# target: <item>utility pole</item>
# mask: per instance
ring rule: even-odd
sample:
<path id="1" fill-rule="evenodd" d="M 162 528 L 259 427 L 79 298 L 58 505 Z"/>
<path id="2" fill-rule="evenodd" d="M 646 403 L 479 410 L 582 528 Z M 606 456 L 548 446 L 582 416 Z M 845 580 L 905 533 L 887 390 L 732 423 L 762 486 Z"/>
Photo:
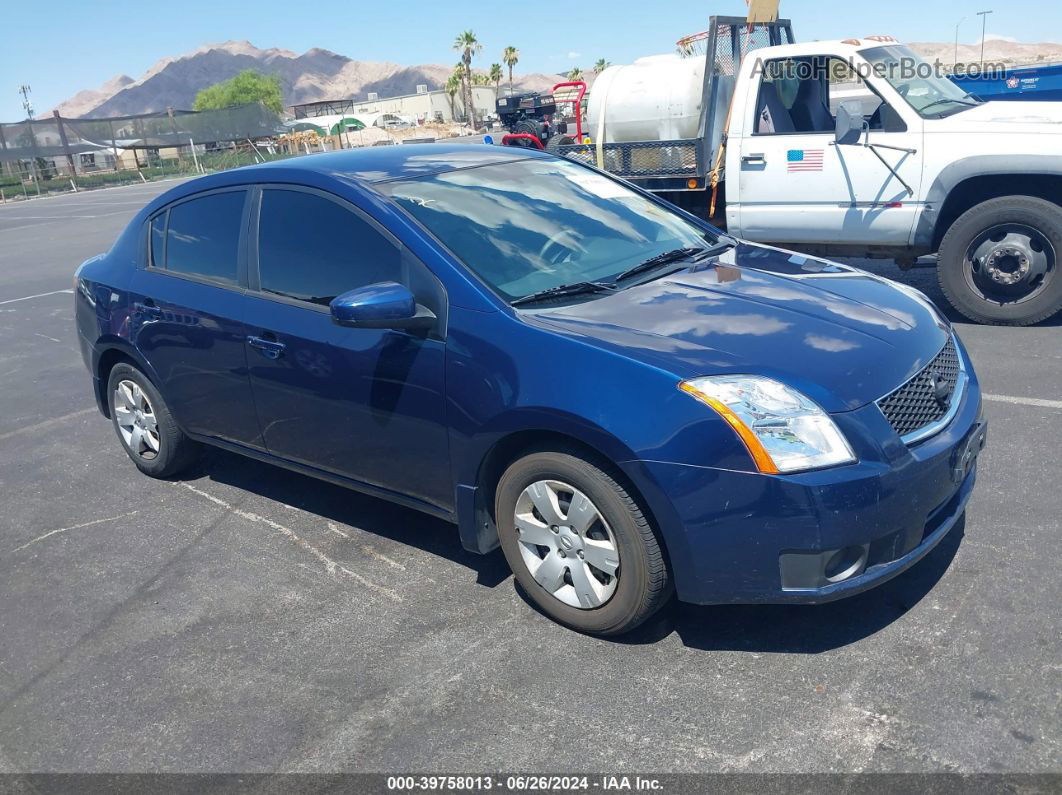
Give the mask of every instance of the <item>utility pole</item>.
<path id="1" fill-rule="evenodd" d="M 955 53 L 953 61 L 953 68 L 958 62 L 959 31 L 962 24 L 967 17 L 964 17 L 960 19 L 956 26 L 955 31 Z"/>
<path id="2" fill-rule="evenodd" d="M 29 95 L 31 92 L 31 87 L 27 84 L 21 84 L 18 89 L 23 98 L 22 104 L 28 120 L 33 120 L 34 112 L 31 100 L 29 99 Z"/>
<path id="3" fill-rule="evenodd" d="M 35 184 L 38 197 L 41 193 L 40 186 L 40 179 L 37 172 L 37 145 L 32 123 L 34 113 L 32 103 L 28 96 L 31 92 L 31 87 L 27 84 L 21 84 L 18 90 L 23 98 L 23 106 L 26 113 L 26 126 L 34 155 L 30 160 L 30 170 L 32 178 Z"/>
<path id="4" fill-rule="evenodd" d="M 983 24 L 983 29 L 981 45 L 981 55 L 980 64 L 983 71 L 984 65 L 984 55 L 985 41 L 987 18 L 986 16 L 995 12 L 991 10 L 978 12 L 978 16 L 982 16 Z"/>

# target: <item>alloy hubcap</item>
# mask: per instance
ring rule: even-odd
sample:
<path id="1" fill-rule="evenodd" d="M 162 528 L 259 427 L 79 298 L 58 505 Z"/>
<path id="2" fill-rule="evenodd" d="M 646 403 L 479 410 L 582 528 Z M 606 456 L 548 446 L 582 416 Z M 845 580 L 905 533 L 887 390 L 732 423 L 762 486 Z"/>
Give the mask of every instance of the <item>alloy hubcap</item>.
<path id="1" fill-rule="evenodd" d="M 618 548 L 613 533 L 601 513 L 587 496 L 568 484 L 554 480 L 540 480 L 524 489 L 517 501 L 515 517 L 519 548 L 524 564 L 537 583 L 563 603 L 581 609 L 591 609 L 603 606 L 616 592 L 620 564 Z"/>
<path id="2" fill-rule="evenodd" d="M 140 457 L 150 460 L 158 455 L 160 448 L 160 441 L 155 414 L 148 398 L 135 382 L 123 379 L 117 386 L 114 393 L 114 412 L 120 434 L 127 448 Z"/>

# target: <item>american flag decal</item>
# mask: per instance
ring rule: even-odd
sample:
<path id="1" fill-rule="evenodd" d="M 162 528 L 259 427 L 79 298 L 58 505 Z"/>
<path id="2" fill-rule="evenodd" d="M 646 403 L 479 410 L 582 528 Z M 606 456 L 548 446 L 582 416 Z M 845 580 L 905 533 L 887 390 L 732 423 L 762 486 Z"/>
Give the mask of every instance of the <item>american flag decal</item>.
<path id="1" fill-rule="evenodd" d="M 789 150 L 787 156 L 787 173 L 815 172 L 819 172 L 823 171 L 824 158 L 824 150 Z"/>

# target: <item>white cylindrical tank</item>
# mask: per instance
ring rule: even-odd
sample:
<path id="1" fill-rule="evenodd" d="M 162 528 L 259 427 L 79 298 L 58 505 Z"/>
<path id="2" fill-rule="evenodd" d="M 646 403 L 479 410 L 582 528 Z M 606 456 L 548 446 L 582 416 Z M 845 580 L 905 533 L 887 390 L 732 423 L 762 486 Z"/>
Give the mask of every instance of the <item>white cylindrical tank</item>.
<path id="1" fill-rule="evenodd" d="M 683 58 L 674 53 L 640 58 L 632 64 L 612 66 L 603 71 L 594 82 L 588 101 L 586 131 L 596 142 L 603 133 L 605 143 L 619 143 L 633 141 L 690 139 L 697 137 L 702 113 L 704 69 L 704 57 Z"/>

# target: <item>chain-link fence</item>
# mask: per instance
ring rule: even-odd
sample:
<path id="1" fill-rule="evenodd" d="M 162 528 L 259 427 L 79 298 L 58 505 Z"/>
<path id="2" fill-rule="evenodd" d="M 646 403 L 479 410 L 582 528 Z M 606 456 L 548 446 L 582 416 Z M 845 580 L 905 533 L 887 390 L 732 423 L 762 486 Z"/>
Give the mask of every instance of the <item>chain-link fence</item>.
<path id="1" fill-rule="evenodd" d="M 172 110 L 133 116 L 94 119 L 62 117 L 58 115 L 13 123 L 0 123 L 0 201 L 173 177 L 195 175 L 308 153 L 353 147 L 359 143 L 346 135 L 326 136 L 292 132 L 283 126 L 279 116 L 258 103 L 204 112 Z"/>

